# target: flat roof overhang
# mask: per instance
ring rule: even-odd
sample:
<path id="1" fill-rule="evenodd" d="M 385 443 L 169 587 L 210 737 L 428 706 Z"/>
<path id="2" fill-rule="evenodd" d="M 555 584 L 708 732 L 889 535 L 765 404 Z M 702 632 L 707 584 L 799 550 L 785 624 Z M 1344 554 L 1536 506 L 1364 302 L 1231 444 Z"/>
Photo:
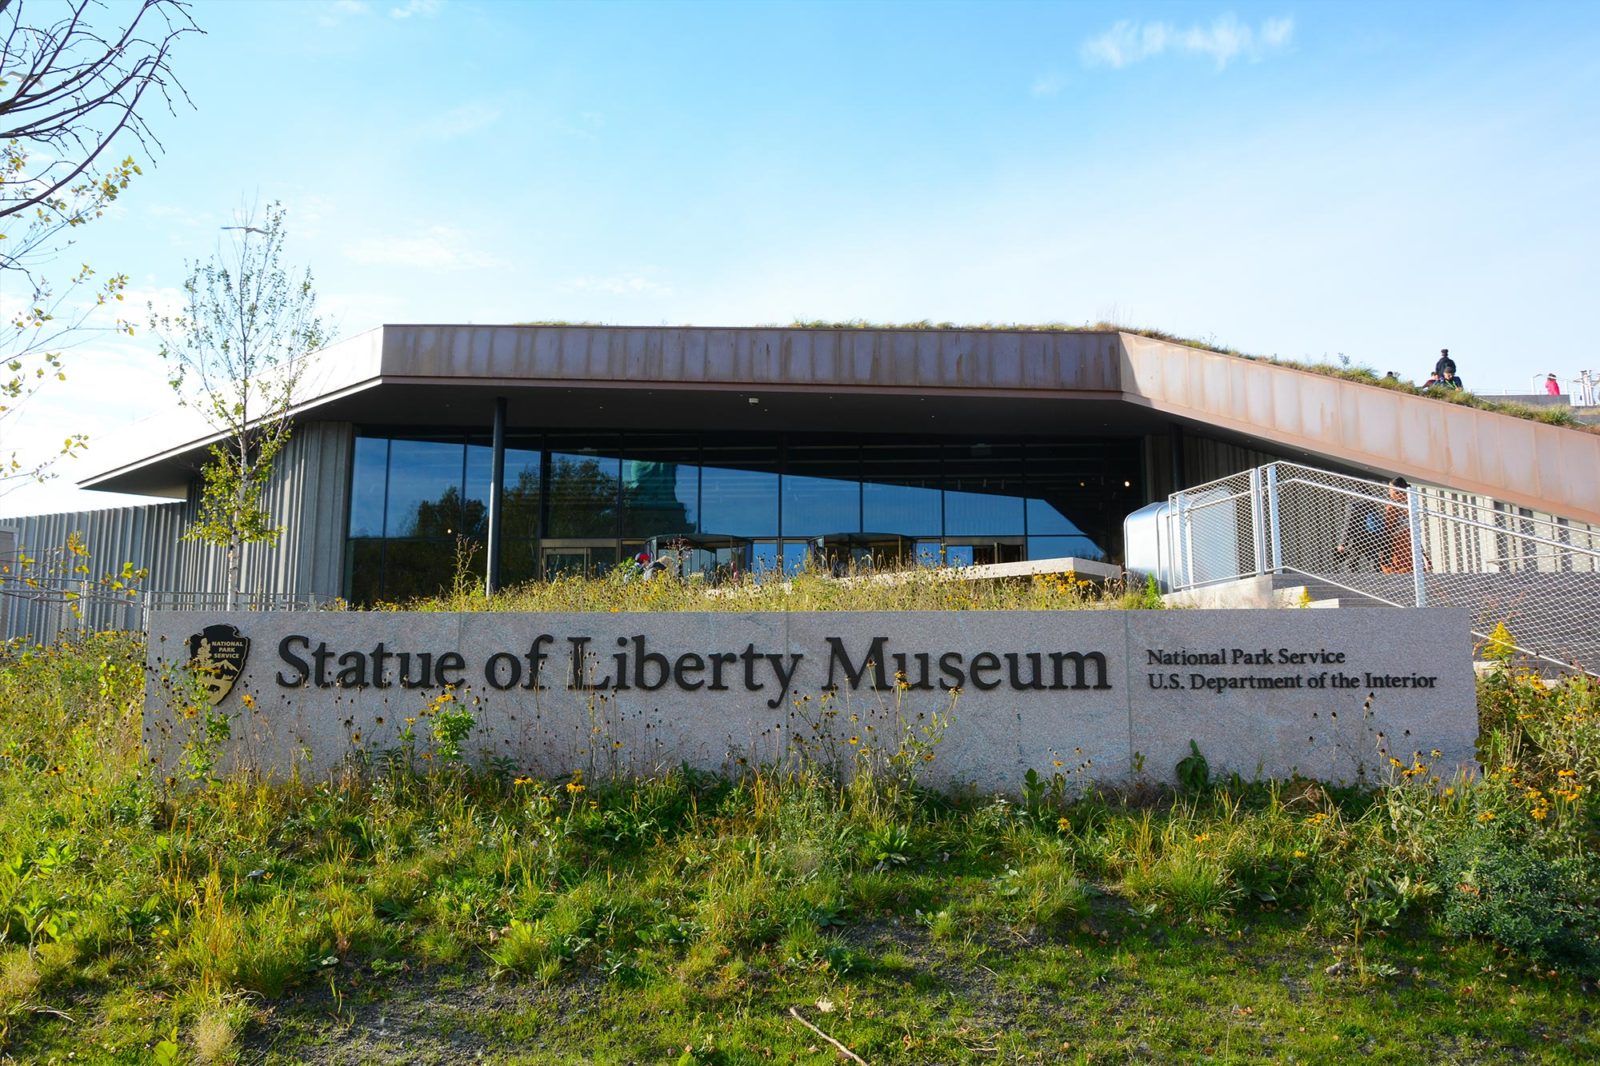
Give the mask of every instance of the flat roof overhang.
<path id="1" fill-rule="evenodd" d="M 381 425 L 489 427 L 494 396 L 506 396 L 512 429 L 614 428 L 1114 437 L 1166 432 L 1174 424 L 1206 436 L 1333 468 L 1397 474 L 1586 522 L 1600 524 L 1600 436 L 1132 334 L 1017 330 L 510 326 L 384 326 L 321 351 L 305 383 L 296 419 Z M 159 426 L 169 444 L 138 434 L 112 450 L 131 459 L 79 483 L 84 487 L 167 496 L 182 495 L 215 436 L 167 420 Z"/>
<path id="2" fill-rule="evenodd" d="M 906 437 L 949 436 L 1125 438 L 1167 432 L 1173 420 L 1114 398 L 969 395 L 907 395 L 738 388 L 687 389 L 647 385 L 615 387 L 493 382 L 448 384 L 382 380 L 340 399 L 301 410 L 300 420 L 349 422 L 366 426 L 413 426 L 419 429 L 457 429 L 489 434 L 497 396 L 507 398 L 507 429 L 538 432 L 591 429 L 650 431 L 713 430 L 734 433 L 852 433 Z M 82 487 L 179 497 L 206 460 L 206 440 L 87 479 Z"/>

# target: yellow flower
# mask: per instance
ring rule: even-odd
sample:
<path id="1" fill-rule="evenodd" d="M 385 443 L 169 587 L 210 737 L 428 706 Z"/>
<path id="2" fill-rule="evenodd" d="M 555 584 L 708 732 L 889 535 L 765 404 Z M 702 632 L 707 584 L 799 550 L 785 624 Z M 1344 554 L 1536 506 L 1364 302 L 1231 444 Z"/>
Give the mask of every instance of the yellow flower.
<path id="1" fill-rule="evenodd" d="M 1194 841 L 1198 843 L 1202 843 L 1207 841 L 1211 838 L 1209 833 L 1201 833 L 1194 836 Z"/>
<path id="2" fill-rule="evenodd" d="M 853 746 L 858 745 L 860 741 L 860 737 L 854 735 L 849 738 L 848 743 Z"/>
<path id="3" fill-rule="evenodd" d="M 1065 832 L 1070 828 L 1070 822 L 1068 818 L 1064 817 L 1060 817 L 1058 820 L 1058 831 Z"/>
<path id="4" fill-rule="evenodd" d="M 1484 823 L 1494 820 L 1496 816 L 1493 812 L 1486 811 L 1481 813 L 1477 817 L 1477 821 Z"/>
<path id="5" fill-rule="evenodd" d="M 529 777 L 516 777 L 513 782 L 513 786 L 524 786 L 532 783 L 533 779 Z"/>
<path id="6" fill-rule="evenodd" d="M 1542 820 L 1548 815 L 1548 808 L 1542 807 L 1536 807 L 1530 811 L 1530 816 L 1536 820 Z"/>
<path id="7" fill-rule="evenodd" d="M 242 704 L 248 709 L 252 709 L 255 707 L 256 701 L 252 694 L 248 693 L 244 693 L 241 697 Z"/>
<path id="8" fill-rule="evenodd" d="M 573 794 L 577 794 L 586 790 L 586 786 L 576 781 L 571 781 L 564 786 L 567 792 Z"/>
<path id="9" fill-rule="evenodd" d="M 1307 856 L 1307 852 L 1298 849 L 1293 852 L 1293 858 L 1303 858 Z"/>

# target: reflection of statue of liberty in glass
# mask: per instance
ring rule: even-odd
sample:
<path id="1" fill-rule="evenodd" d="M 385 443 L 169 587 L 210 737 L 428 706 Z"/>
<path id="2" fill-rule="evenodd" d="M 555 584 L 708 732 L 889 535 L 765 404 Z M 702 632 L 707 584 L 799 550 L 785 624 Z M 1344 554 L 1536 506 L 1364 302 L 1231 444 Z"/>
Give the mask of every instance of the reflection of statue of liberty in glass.
<path id="1" fill-rule="evenodd" d="M 623 493 L 628 516 L 627 525 L 634 534 L 645 536 L 693 532 L 695 524 L 690 519 L 687 505 L 677 496 L 679 464 L 671 462 L 629 461 L 625 466 Z"/>

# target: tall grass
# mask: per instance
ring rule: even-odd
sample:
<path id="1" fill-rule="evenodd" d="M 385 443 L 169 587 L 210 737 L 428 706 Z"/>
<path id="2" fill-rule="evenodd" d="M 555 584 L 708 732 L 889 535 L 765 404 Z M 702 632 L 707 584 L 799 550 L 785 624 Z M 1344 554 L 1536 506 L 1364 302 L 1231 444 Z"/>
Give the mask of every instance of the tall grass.
<path id="1" fill-rule="evenodd" d="M 527 583 L 486 598 L 468 556 L 449 592 L 400 604 L 381 604 L 378 609 L 465 611 L 589 612 L 674 611 L 697 612 L 1053 610 L 1160 608 L 1160 598 L 1148 585 L 1098 581 L 1070 573 L 1018 578 L 971 580 L 966 571 L 909 568 L 840 579 L 810 570 L 786 577 L 772 574 L 745 575 L 716 582 L 659 578 L 646 580 L 625 566 L 602 578 L 567 576 Z"/>
<path id="2" fill-rule="evenodd" d="M 516 981 L 606 983 L 639 990 L 661 1009 L 694 1011 L 812 974 L 847 974 L 864 962 L 841 928 L 889 919 L 922 928 L 938 942 L 1049 943 L 1108 908 L 1150 921 L 1222 930 L 1267 913 L 1291 915 L 1311 933 L 1342 938 L 1357 965 L 1372 937 L 1419 926 L 1500 943 L 1525 965 L 1600 974 L 1596 897 L 1600 894 L 1600 713 L 1592 686 L 1578 678 L 1552 690 L 1507 663 L 1482 685 L 1485 773 L 1477 780 L 1437 781 L 1425 753 L 1396 759 L 1391 781 L 1370 790 L 1332 789 L 1314 782 L 1218 781 L 1191 771 L 1186 792 L 1070 793 L 1018 782 L 1019 796 L 940 795 L 920 785 L 920 754 L 938 756 L 936 736 L 902 738 L 918 758 L 870 763 L 866 772 L 840 776 L 822 759 L 726 779 L 682 770 L 644 781 L 531 780 L 506 770 L 387 771 L 270 786 L 244 778 L 170 790 L 143 772 L 139 742 L 143 649 L 134 637 L 103 634 L 42 649 L 12 649 L 0 664 L 0 1050 L 24 1060 L 91 1038 L 98 1057 L 127 1055 L 168 1042 L 205 1061 L 230 1061 L 259 1009 L 293 989 L 340 988 L 423 967 L 485 968 Z"/>

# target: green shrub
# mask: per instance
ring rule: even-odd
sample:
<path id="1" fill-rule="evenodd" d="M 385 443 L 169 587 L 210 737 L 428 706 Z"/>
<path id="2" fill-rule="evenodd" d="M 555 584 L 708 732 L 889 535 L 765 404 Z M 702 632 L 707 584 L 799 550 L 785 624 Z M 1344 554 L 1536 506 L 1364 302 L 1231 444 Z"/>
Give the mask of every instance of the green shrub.
<path id="1" fill-rule="evenodd" d="M 1442 922 L 1454 934 L 1487 937 L 1538 962 L 1574 964 L 1592 971 L 1600 962 L 1600 910 L 1595 907 L 1597 880 L 1594 860 L 1570 856 L 1553 860 L 1540 854 L 1525 837 L 1496 820 L 1477 825 L 1449 843 L 1439 859 L 1437 878 L 1443 890 Z"/>

